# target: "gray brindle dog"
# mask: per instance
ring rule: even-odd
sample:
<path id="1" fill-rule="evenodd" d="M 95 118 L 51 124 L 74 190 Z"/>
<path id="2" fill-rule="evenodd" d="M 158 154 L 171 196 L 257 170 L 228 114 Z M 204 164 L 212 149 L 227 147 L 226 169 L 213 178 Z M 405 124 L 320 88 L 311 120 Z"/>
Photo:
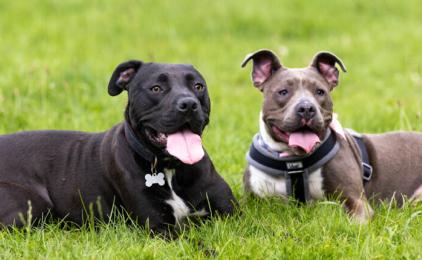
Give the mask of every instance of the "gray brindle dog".
<path id="1" fill-rule="evenodd" d="M 260 116 L 258 140 L 259 146 L 269 154 L 277 153 L 280 158 L 305 158 L 313 155 L 332 132 L 339 147 L 333 156 L 326 162 L 306 175 L 306 188 L 311 199 L 321 199 L 328 195 L 339 196 L 351 216 L 359 222 L 365 222 L 372 217 L 373 211 L 368 202 L 368 198 L 377 201 L 394 199 L 401 205 L 405 197 L 416 202 L 422 198 L 422 134 L 411 132 L 396 132 L 381 134 L 365 134 L 360 137 L 369 157 L 369 163 L 372 167 L 372 178 L 367 182 L 363 183 L 362 155 L 355 138 L 350 131 L 344 131 L 333 116 L 333 104 L 330 93 L 339 83 L 339 73 L 336 64 L 345 72 L 346 68 L 340 59 L 330 52 L 320 52 L 316 54 L 308 67 L 291 69 L 282 66 L 277 56 L 271 50 L 260 50 L 246 56 L 241 67 L 246 65 L 249 61 L 253 61 L 252 78 L 254 86 L 263 93 L 264 99 Z M 286 182 L 288 176 L 270 174 L 270 168 L 252 163 L 250 159 L 244 175 L 244 189 L 260 197 L 279 196 L 285 198 L 290 194 Z"/>
<path id="2" fill-rule="evenodd" d="M 55 217 L 82 224 L 86 211 L 92 203 L 95 207 L 93 212 L 97 218 L 110 216 L 113 207 L 126 212 L 136 221 L 141 224 L 147 224 L 151 230 L 158 232 L 166 232 L 169 224 L 179 223 L 189 216 L 201 216 L 206 217 L 215 214 L 227 215 L 233 213 L 236 202 L 228 185 L 217 173 L 209 157 L 202 147 L 201 134 L 209 121 L 210 101 L 205 80 L 192 65 L 149 63 L 134 60 L 121 63 L 112 74 L 108 87 L 108 92 L 112 97 L 124 91 L 128 92 L 128 102 L 125 113 L 125 120 L 103 133 L 90 133 L 71 131 L 32 131 L 0 136 L 0 222 L 2 226 L 23 225 L 31 202 L 33 218 L 39 219 L 48 212 Z"/>

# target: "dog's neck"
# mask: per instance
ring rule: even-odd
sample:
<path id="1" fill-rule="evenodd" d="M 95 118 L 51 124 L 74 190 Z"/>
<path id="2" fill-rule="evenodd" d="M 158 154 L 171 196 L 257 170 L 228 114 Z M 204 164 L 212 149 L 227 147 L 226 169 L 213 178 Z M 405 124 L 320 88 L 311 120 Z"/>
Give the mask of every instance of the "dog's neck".
<path id="1" fill-rule="evenodd" d="M 126 140 L 133 152 L 134 152 L 139 155 L 142 159 L 148 162 L 152 162 L 156 159 L 156 155 L 151 151 L 147 147 L 143 141 L 142 139 L 138 138 L 138 137 L 135 133 L 133 128 L 128 121 L 124 121 L 123 126 Z"/>
<path id="2" fill-rule="evenodd" d="M 126 140 L 131 150 L 141 158 L 142 162 L 138 161 L 138 163 L 141 163 L 141 167 L 149 170 L 150 169 L 155 168 L 159 169 L 166 168 L 174 168 L 173 166 L 179 164 L 175 160 L 168 156 L 164 155 L 162 153 L 158 153 L 151 149 L 146 144 L 143 140 L 136 135 L 133 129 L 126 120 L 123 125 Z"/>

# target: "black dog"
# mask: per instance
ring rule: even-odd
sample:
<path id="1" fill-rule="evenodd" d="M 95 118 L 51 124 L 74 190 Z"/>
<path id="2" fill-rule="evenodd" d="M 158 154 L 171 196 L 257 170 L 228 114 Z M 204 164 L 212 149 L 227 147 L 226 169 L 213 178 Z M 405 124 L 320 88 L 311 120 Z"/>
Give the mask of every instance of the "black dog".
<path id="1" fill-rule="evenodd" d="M 125 121 L 102 133 L 90 133 L 67 131 L 33 131 L 0 136 L 0 223 L 4 226 L 13 225 L 22 226 L 29 208 L 29 200 L 32 210 L 32 215 L 36 220 L 49 211 L 54 217 L 63 218 L 81 225 L 89 204 L 97 205 L 93 213 L 97 217 L 109 216 L 113 207 L 122 209 L 140 224 L 148 223 L 151 230 L 160 232 L 167 229 L 167 225 L 179 223 L 183 218 L 194 215 L 205 216 L 215 213 L 226 215 L 233 212 L 236 202 L 228 185 L 218 174 L 201 144 L 201 133 L 209 121 L 210 103 L 205 81 L 199 72 L 190 65 L 147 63 L 139 61 L 129 61 L 119 65 L 113 73 L 108 86 L 108 93 L 113 97 L 124 90 L 128 90 L 128 102 L 125 113 Z"/>

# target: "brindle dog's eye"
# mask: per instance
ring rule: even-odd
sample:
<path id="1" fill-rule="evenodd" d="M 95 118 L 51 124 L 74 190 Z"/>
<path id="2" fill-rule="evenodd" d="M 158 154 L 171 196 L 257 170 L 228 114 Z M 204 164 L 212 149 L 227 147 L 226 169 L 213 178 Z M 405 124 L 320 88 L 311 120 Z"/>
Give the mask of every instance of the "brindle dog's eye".
<path id="1" fill-rule="evenodd" d="M 199 92 L 204 90 L 206 88 L 201 84 L 198 83 L 194 85 L 195 90 L 199 91 Z"/>
<path id="2" fill-rule="evenodd" d="M 282 96 L 286 96 L 288 94 L 288 90 L 286 89 L 282 89 L 284 90 L 281 90 L 277 93 Z"/>
<path id="3" fill-rule="evenodd" d="M 156 85 L 150 88 L 151 92 L 155 93 L 156 94 L 161 92 L 162 90 L 160 86 Z"/>
<path id="4" fill-rule="evenodd" d="M 316 92 L 317 95 L 320 96 L 324 96 L 325 95 L 325 91 L 322 89 L 317 89 Z"/>

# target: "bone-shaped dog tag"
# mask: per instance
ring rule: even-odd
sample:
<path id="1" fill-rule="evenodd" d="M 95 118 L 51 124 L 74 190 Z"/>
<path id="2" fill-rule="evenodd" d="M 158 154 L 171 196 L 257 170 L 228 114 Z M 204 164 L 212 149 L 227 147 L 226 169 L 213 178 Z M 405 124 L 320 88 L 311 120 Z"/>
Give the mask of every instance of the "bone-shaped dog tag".
<path id="1" fill-rule="evenodd" d="M 146 174 L 145 176 L 145 180 L 146 180 L 145 184 L 147 187 L 151 187 L 152 185 L 157 184 L 160 186 L 163 186 L 165 184 L 164 175 L 164 174 L 160 172 L 156 174 Z"/>

